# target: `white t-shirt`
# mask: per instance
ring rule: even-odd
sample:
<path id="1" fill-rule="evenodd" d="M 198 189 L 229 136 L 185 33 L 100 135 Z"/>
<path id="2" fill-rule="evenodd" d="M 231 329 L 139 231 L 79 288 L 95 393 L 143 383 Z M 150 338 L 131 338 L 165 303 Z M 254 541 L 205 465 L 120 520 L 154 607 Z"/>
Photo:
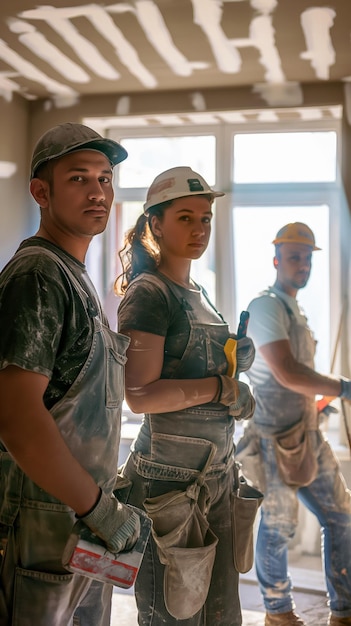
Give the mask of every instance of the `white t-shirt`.
<path id="1" fill-rule="evenodd" d="M 307 327 L 307 320 L 305 314 L 296 299 L 288 295 L 284 292 L 274 287 L 271 287 L 252 300 L 248 306 L 248 310 L 250 314 L 248 329 L 248 334 L 252 339 L 256 348 L 255 362 L 247 374 L 254 385 L 261 385 L 269 378 L 270 371 L 266 363 L 258 350 L 261 346 L 281 340 L 289 340 L 289 332 L 290 324 L 289 313 L 281 300 L 284 300 L 289 308 L 292 312 L 298 324 Z M 276 294 L 278 298 L 271 295 Z"/>

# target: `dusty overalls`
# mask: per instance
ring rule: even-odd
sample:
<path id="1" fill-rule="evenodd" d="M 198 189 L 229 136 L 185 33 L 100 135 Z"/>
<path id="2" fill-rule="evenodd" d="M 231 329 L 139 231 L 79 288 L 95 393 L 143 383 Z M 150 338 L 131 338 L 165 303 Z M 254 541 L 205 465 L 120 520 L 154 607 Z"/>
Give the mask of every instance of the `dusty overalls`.
<path id="1" fill-rule="evenodd" d="M 136 597 L 138 608 L 138 623 L 143 626 L 171 625 L 181 623 L 185 626 L 238 626 L 242 624 L 238 588 L 238 574 L 233 565 L 233 543 L 230 495 L 233 490 L 233 446 L 234 420 L 223 405 L 212 403 L 183 410 L 158 414 L 146 414 L 139 434 L 122 472 L 132 483 L 127 501 L 144 509 L 146 500 L 151 508 L 166 494 L 174 492 L 176 498 L 198 479 L 203 469 L 204 485 L 203 497 L 207 498 L 207 519 L 210 529 L 209 546 L 213 546 L 214 563 L 212 572 L 208 566 L 207 553 L 203 560 L 199 549 L 199 561 L 192 571 L 197 573 L 196 577 L 187 577 L 187 560 L 185 547 L 183 571 L 179 561 L 169 567 L 160 561 L 156 543 L 153 538 L 149 542 L 136 583 Z M 182 305 L 188 319 L 190 330 L 187 346 L 180 361 L 166 372 L 164 367 L 161 377 L 178 379 L 207 377 L 219 373 L 225 373 L 227 368 L 223 347 L 228 336 L 228 328 L 219 315 L 217 324 L 206 324 L 201 321 L 201 310 L 194 310 L 184 298 L 184 290 L 167 281 L 169 287 Z M 192 617 L 183 617 L 191 612 L 192 588 L 197 599 L 199 580 L 206 584 L 206 575 L 210 580 L 208 595 L 204 605 Z M 173 515 L 179 514 L 179 509 L 169 504 L 169 515 L 167 508 L 161 512 L 164 520 L 172 521 Z M 170 545 L 170 558 L 176 558 Z M 158 280 L 151 275 L 150 280 Z"/>
<path id="2" fill-rule="evenodd" d="M 298 521 L 298 498 L 317 517 L 322 529 L 324 565 L 331 609 L 337 616 L 351 615 L 351 499 L 333 452 L 318 427 L 314 397 L 307 397 L 290 391 L 280 386 L 271 375 L 261 387 L 255 386 L 252 376 L 256 401 L 256 410 L 253 420 L 261 434 L 260 445 L 264 466 L 266 487 L 256 546 L 256 565 L 258 578 L 266 609 L 271 613 L 282 613 L 290 611 L 294 606 L 291 590 L 291 580 L 288 574 L 288 542 L 295 534 Z M 272 438 L 266 437 L 262 432 L 269 426 L 275 433 L 292 425 L 302 416 L 310 430 L 309 435 L 318 466 L 317 477 L 308 486 L 297 489 L 289 487 L 281 480 L 277 466 Z M 292 353 L 297 360 L 314 369 L 315 342 L 308 327 L 297 324 L 296 318 L 280 298 L 278 303 L 286 307 L 290 322 L 289 335 Z"/>
<path id="3" fill-rule="evenodd" d="M 75 520 L 73 511 L 33 483 L 19 468 L 8 453 L 2 449 L 0 453 L 0 485 L 3 498 L 0 504 L 0 521 L 9 527 L 8 539 L 1 570 L 0 605 L 0 626 L 109 626 L 112 587 L 79 575 L 69 573 L 61 564 L 63 550 Z M 92 476 L 105 492 L 111 493 L 115 483 L 120 435 L 120 417 L 123 396 L 125 353 L 129 343 L 128 338 L 110 331 L 100 320 L 92 302 L 69 270 L 62 265 L 79 294 L 89 317 L 88 323 L 94 325 L 94 335 L 89 355 L 79 375 L 65 396 L 50 410 L 61 433 L 73 455 Z"/>

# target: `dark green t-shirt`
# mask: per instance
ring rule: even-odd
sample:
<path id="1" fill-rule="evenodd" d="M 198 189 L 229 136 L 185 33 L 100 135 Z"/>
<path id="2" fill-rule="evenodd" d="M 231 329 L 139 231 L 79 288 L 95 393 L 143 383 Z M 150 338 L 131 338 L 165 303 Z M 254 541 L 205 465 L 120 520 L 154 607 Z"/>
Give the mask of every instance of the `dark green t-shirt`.
<path id="1" fill-rule="evenodd" d="M 45 405 L 50 409 L 65 394 L 76 378 L 87 358 L 91 347 L 93 334 L 93 321 L 86 311 L 81 299 L 62 268 L 39 248 L 46 248 L 56 253 L 69 267 L 87 294 L 92 303 L 92 315 L 99 310 L 100 305 L 94 288 L 90 281 L 84 265 L 58 247 L 41 238 L 33 237 L 21 243 L 19 250 L 29 246 L 39 246 L 37 254 L 10 261 L 10 275 L 5 267 L 0 277 L 0 370 L 9 365 L 15 365 L 26 370 L 41 373 L 50 379 L 44 398 Z"/>

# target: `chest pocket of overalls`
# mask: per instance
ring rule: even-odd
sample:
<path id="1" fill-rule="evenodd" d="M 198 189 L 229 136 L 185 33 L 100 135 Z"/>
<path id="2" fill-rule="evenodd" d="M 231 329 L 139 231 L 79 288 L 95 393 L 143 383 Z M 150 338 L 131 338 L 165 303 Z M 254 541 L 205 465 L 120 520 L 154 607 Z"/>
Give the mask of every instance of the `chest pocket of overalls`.
<path id="1" fill-rule="evenodd" d="M 168 378 L 201 378 L 226 373 L 228 365 L 226 359 L 224 351 L 224 345 L 229 335 L 228 325 L 223 321 L 205 294 L 204 294 L 214 313 L 213 317 L 214 321 L 210 323 L 207 316 L 204 321 L 204 311 L 203 306 L 200 300 L 195 308 L 183 297 L 183 293 L 180 293 L 175 285 L 167 283 L 169 288 L 177 299 L 187 317 L 190 330 L 187 344 L 181 359 L 168 374 Z"/>
<path id="2" fill-rule="evenodd" d="M 228 329 L 226 324 L 213 324 L 209 325 L 198 323 L 192 319 L 187 310 L 190 327 L 189 339 L 181 360 L 176 367 L 172 374 L 172 378 L 202 378 L 220 373 L 224 374 L 227 369 L 227 364 L 224 352 L 224 345 L 228 335 Z"/>

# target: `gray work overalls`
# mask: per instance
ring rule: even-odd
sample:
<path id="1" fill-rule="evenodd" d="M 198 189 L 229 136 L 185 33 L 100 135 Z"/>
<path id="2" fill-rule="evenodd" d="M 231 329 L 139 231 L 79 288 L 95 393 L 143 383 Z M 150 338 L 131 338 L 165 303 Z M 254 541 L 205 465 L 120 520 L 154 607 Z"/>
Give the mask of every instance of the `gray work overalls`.
<path id="1" fill-rule="evenodd" d="M 75 520 L 75 512 L 35 484 L 21 471 L 8 452 L 0 450 L 0 486 L 3 499 L 0 505 L 0 522 L 10 527 L 7 545 L 2 564 L 0 596 L 0 626 L 109 626 L 110 619 L 112 587 L 79 575 L 68 573 L 61 564 L 62 553 Z M 73 456 L 93 477 L 105 492 L 111 493 L 115 484 L 120 436 L 120 422 L 124 388 L 124 367 L 129 339 L 113 332 L 100 321 L 98 312 L 82 287 L 68 267 L 58 256 L 47 249 L 40 248 L 40 252 L 50 256 L 60 265 L 79 294 L 89 319 L 88 323 L 94 325 L 94 335 L 89 355 L 77 378 L 65 395 L 50 411 Z M 37 247 L 31 252 L 27 248 L 17 254 L 39 253 Z M 13 605 L 12 615 L 7 615 L 9 608 Z"/>
<path id="2" fill-rule="evenodd" d="M 296 531 L 298 522 L 298 499 L 318 518 L 321 527 L 322 553 L 331 610 L 340 616 L 351 615 L 351 495 L 340 472 L 339 464 L 328 442 L 319 430 L 315 398 L 295 393 L 283 387 L 271 376 L 261 387 L 254 386 L 256 409 L 253 420 L 249 425 L 248 432 L 238 444 L 238 458 L 243 461 L 244 472 L 255 482 L 255 477 L 247 472 L 245 455 L 251 464 L 255 445 L 260 458 L 259 473 L 265 475 L 265 495 L 262 506 L 256 545 L 256 570 L 266 610 L 271 613 L 284 613 L 293 609 L 292 584 L 288 570 L 288 546 Z M 276 460 L 274 444 L 271 433 L 282 431 L 302 418 L 305 422 L 312 452 L 317 462 L 317 476 L 311 483 L 298 489 L 287 486 L 281 479 Z M 277 299 L 277 306 L 284 306 L 290 319 L 289 339 L 293 356 L 298 361 L 314 370 L 315 341 L 308 326 L 298 324 L 294 315 L 285 302 L 274 294 Z"/>
<path id="3" fill-rule="evenodd" d="M 230 499 L 234 482 L 234 418 L 229 416 L 227 408 L 217 402 L 182 410 L 158 414 L 146 414 L 139 434 L 134 444 L 134 448 L 122 470 L 125 477 L 129 478 L 132 484 L 127 501 L 144 509 L 145 499 L 152 499 L 175 490 L 184 490 L 197 479 L 204 468 L 212 449 L 215 453 L 205 474 L 205 485 L 209 501 L 207 519 L 211 530 L 218 539 L 209 591 L 205 605 L 192 617 L 180 621 L 170 615 L 165 606 L 163 586 L 164 567 L 158 559 L 155 541 L 150 540 L 136 583 L 136 592 L 139 625 L 152 626 L 181 624 L 185 626 L 238 626 L 242 624 L 238 588 L 238 574 L 233 565 L 233 541 Z M 223 348 L 229 335 L 228 327 L 219 316 L 217 324 L 205 324 L 201 322 L 201 311 L 192 310 L 185 297 L 186 291 L 171 282 L 164 280 L 183 307 L 188 319 L 190 330 L 187 346 L 180 361 L 166 377 L 163 372 L 161 377 L 179 379 L 200 378 L 226 372 L 227 365 Z M 152 275 L 147 279 L 154 282 L 166 291 L 159 276 Z"/>

